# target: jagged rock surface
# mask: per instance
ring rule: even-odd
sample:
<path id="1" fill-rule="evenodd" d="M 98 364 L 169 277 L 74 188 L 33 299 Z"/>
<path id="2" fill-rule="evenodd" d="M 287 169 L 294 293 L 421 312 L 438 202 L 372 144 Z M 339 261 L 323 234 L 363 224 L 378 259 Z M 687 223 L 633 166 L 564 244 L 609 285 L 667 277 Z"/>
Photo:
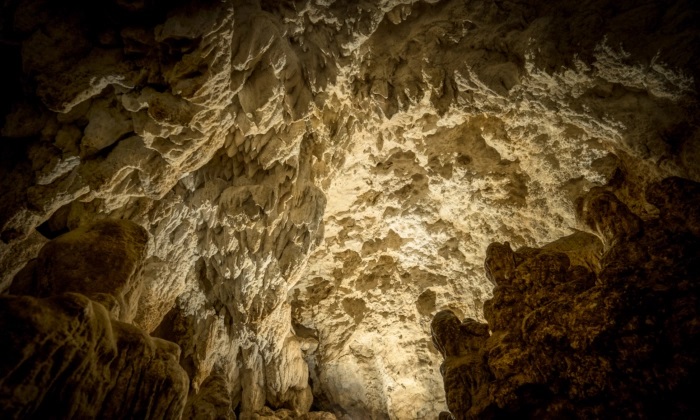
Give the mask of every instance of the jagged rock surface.
<path id="1" fill-rule="evenodd" d="M 695 94 L 667 78 L 648 70 L 660 62 L 695 60 L 670 46 L 663 48 L 665 59 L 649 57 L 649 65 L 629 65 L 628 58 L 644 56 L 635 41 L 617 27 L 632 27 L 656 13 L 654 8 L 628 7 L 615 11 L 599 2 L 568 3 L 549 6 L 531 3 L 449 1 L 398 7 L 357 50 L 359 62 L 338 77 L 346 77 L 352 92 L 351 100 L 327 100 L 328 108 L 337 109 L 344 103 L 357 103 L 349 115 L 359 115 L 343 166 L 329 183 L 324 221 L 325 240 L 310 257 L 306 273 L 292 293 L 295 323 L 314 330 L 320 347 L 309 361 L 317 392 L 325 397 L 326 407 L 342 407 L 354 417 L 367 416 L 405 418 L 428 418 L 444 408 L 443 396 L 431 390 L 439 388 L 438 355 L 429 340 L 430 320 L 437 311 L 450 308 L 462 318 L 482 319 L 482 303 L 490 297 L 492 284 L 484 280 L 482 260 L 487 246 L 492 240 L 509 241 L 516 247 L 541 245 L 583 228 L 575 216 L 576 199 L 595 186 L 610 184 L 642 214 L 654 213 L 641 197 L 645 184 L 672 173 L 698 180 L 697 165 L 691 163 L 698 143 L 694 122 L 682 129 L 689 116 L 685 110 L 668 119 L 663 108 L 693 104 Z M 651 33 L 669 23 L 650 24 L 647 41 L 655 38 Z M 678 138 L 684 145 L 676 149 L 661 138 Z M 596 244 L 586 248 L 595 256 Z M 688 40 L 686 31 L 677 47 Z"/>
<path id="2" fill-rule="evenodd" d="M 4 79 L 1 112 L 5 114 L 0 145 L 0 291 L 32 287 L 38 274 L 28 265 L 48 239 L 104 219 L 130 220 L 149 233 L 136 290 L 128 267 L 110 306 L 124 320 L 182 347 L 181 364 L 191 379 L 191 410 L 250 416 L 287 409 L 299 416 L 310 407 L 313 392 L 317 407 L 353 417 L 423 418 L 445 409 L 438 369 L 439 353 L 429 341 L 430 321 L 435 312 L 448 308 L 463 316 L 478 318 L 493 286 L 483 279 L 481 261 L 490 240 L 509 241 L 516 246 L 543 244 L 581 227 L 575 216 L 575 200 L 594 186 L 609 184 L 639 215 L 654 215 L 641 198 L 646 184 L 671 174 L 700 180 L 697 111 L 698 44 L 697 7 L 691 0 L 639 4 L 604 1 L 539 2 L 378 0 L 374 1 L 109 1 L 96 5 L 79 1 L 17 0 L 4 3 L 1 16 L 2 52 L 15 79 Z M 586 242 L 589 254 L 579 257 L 594 269 L 597 244 Z"/>
<path id="3" fill-rule="evenodd" d="M 487 252 L 486 271 L 496 285 L 493 298 L 484 307 L 485 324 L 470 319 L 460 323 L 453 313 L 446 311 L 437 314 L 431 323 L 436 345 L 444 356 L 443 373 L 448 406 L 454 418 L 660 418 L 694 418 L 700 413 L 695 394 L 700 378 L 699 286 L 700 262 L 697 207 L 700 202 L 700 184 L 678 178 L 669 178 L 647 189 L 647 201 L 659 208 L 659 217 L 643 222 L 610 192 L 593 190 L 586 198 L 582 216 L 608 246 L 602 256 L 598 273 L 580 265 L 573 265 L 565 253 L 543 249 L 525 248 L 513 252 L 508 244 L 492 244 Z"/>

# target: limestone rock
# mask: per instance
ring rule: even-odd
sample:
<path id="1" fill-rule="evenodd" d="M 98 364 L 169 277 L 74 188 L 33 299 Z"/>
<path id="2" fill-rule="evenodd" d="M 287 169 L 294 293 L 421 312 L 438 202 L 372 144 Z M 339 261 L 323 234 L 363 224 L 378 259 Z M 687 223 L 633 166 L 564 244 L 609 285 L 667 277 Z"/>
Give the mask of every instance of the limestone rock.
<path id="1" fill-rule="evenodd" d="M 441 367 L 446 393 L 447 406 L 452 413 L 482 412 L 483 408 L 478 406 L 472 410 L 472 406 L 486 400 L 486 395 L 491 378 L 491 374 L 484 363 L 483 355 L 479 354 L 479 349 L 485 345 L 489 335 L 488 326 L 472 319 L 468 319 L 461 323 L 451 311 L 441 311 L 436 314 L 431 323 L 431 328 L 434 342 L 445 360 Z"/>
<path id="2" fill-rule="evenodd" d="M 484 301 L 499 293 L 504 313 L 515 303 L 529 306 L 548 299 L 545 292 L 523 299 L 525 287 L 563 287 L 569 275 L 587 288 L 601 270 L 602 254 L 643 234 L 642 224 L 662 212 L 643 200 L 646 186 L 670 175 L 700 181 L 697 81 L 700 76 L 698 6 L 691 0 L 663 2 L 559 1 L 374 0 L 358 2 L 307 0 L 108 1 L 99 3 L 15 0 L 0 6 L 0 50 L 10 77 L 1 79 L 0 115 L 0 291 L 18 290 L 50 273 L 45 265 L 36 272 L 44 244 L 62 234 L 77 235 L 102 219 L 123 220 L 139 226 L 149 234 L 135 280 L 125 265 L 118 287 L 97 287 L 89 297 L 106 305 L 113 315 L 181 346 L 181 365 L 191 378 L 190 409 L 228 416 L 228 405 L 242 417 L 280 411 L 321 410 L 352 418 L 432 418 L 447 408 L 437 350 L 430 339 L 431 316 L 443 310 L 483 322 Z M 596 211 L 621 205 L 629 207 L 629 218 L 598 218 Z M 483 274 L 485 253 L 492 280 L 519 284 L 498 292 Z M 667 210 L 667 222 L 679 224 L 693 206 Z M 500 247 L 509 261 L 486 249 L 492 241 L 509 242 L 517 251 Z M 674 186 L 652 193 L 649 202 L 670 200 Z M 591 189 L 600 192 L 599 200 L 579 201 Z M 562 237 L 569 237 L 538 252 L 536 248 Z M 577 218 L 577 206 L 594 211 Z M 493 314 L 505 327 L 511 318 Z"/>
<path id="3" fill-rule="evenodd" d="M 140 272 L 146 252 L 148 235 L 144 229 L 132 222 L 116 220 L 104 220 L 69 232 L 47 243 L 41 250 L 36 260 L 32 260 L 10 287 L 10 293 L 40 297 L 48 297 L 68 292 L 77 292 L 106 303 L 110 301 L 109 295 L 117 305 L 107 304 L 108 309 L 114 307 L 118 319 L 125 322 L 133 321 L 140 297 L 143 292 L 140 277 Z"/>
<path id="4" fill-rule="evenodd" d="M 178 364 L 179 348 L 172 343 L 150 337 L 136 327 L 110 319 L 105 308 L 79 294 L 70 293 L 44 299 L 12 296 L 0 296 L 0 319 L 4 342 L 0 370 L 0 406 L 6 418 L 178 418 L 184 409 L 188 386 L 188 377 Z"/>
<path id="5" fill-rule="evenodd" d="M 226 379 L 220 375 L 213 374 L 206 379 L 195 396 L 188 398 L 186 407 L 183 414 L 183 418 L 198 419 L 226 420 L 236 420 L 236 416 L 234 412 Z"/>
<path id="6" fill-rule="evenodd" d="M 588 220 L 593 220 L 615 239 L 602 256 L 598 276 L 582 265 L 571 266 L 566 254 L 539 249 L 525 249 L 507 252 L 510 246 L 494 245 L 487 259 L 488 272 L 498 272 L 497 267 L 515 266 L 512 278 L 498 277 L 493 299 L 485 303 L 484 313 L 491 335 L 482 324 L 481 334 L 469 335 L 474 321 L 461 323 L 449 312 L 439 312 L 432 321 L 433 336 L 445 360 L 443 371 L 449 407 L 455 419 L 516 417 L 520 418 L 609 417 L 655 418 L 661 415 L 682 418 L 694 417 L 699 413 L 693 394 L 700 378 L 698 312 L 700 293 L 697 286 L 699 237 L 692 217 L 684 224 L 671 209 L 679 209 L 697 201 L 699 183 L 672 177 L 650 186 L 646 195 L 659 206 L 660 217 L 641 222 L 612 194 L 592 191 L 587 198 L 593 205 L 587 211 Z M 451 404 L 449 395 L 458 395 L 459 399 Z M 469 360 L 458 366 L 455 360 Z"/>

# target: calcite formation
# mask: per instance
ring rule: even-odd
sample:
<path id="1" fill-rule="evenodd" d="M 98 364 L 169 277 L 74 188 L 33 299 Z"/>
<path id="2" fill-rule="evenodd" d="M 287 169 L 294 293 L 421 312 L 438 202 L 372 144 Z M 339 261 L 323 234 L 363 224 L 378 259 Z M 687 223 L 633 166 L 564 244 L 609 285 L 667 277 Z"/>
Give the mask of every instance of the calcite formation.
<path id="1" fill-rule="evenodd" d="M 444 358 L 442 370 L 450 417 L 456 419 L 525 418 L 694 418 L 700 414 L 695 393 L 699 380 L 700 331 L 698 327 L 700 295 L 697 281 L 700 265 L 697 209 L 700 202 L 700 184 L 677 178 L 669 178 L 647 189 L 647 201 L 659 208 L 659 217 L 642 221 L 610 192 L 593 190 L 586 198 L 588 205 L 581 210 L 591 230 L 601 231 L 600 240 L 610 244 L 601 255 L 599 270 L 592 271 L 583 265 L 574 264 L 565 253 L 544 248 L 522 248 L 513 252 L 508 244 L 493 243 L 487 251 L 486 272 L 496 285 L 492 297 L 484 306 L 485 324 L 469 318 L 462 322 L 449 310 L 439 312 L 432 320 L 433 339 Z M 575 252 L 580 248 L 573 242 L 570 251 Z"/>
<path id="2" fill-rule="evenodd" d="M 0 161 L 0 292 L 6 309 L 35 333 L 13 337 L 13 354 L 30 354 L 37 339 L 70 353 L 76 342 L 109 349 L 109 356 L 75 352 L 75 365 L 106 375 L 94 380 L 101 392 L 112 388 L 126 365 L 151 376 L 159 359 L 159 378 L 123 394 L 154 411 L 111 411 L 109 398 L 86 400 L 70 369 L 62 376 L 66 415 L 163 416 L 203 418 L 432 418 L 454 404 L 453 393 L 445 394 L 439 367 L 443 356 L 456 357 L 493 339 L 481 326 L 485 302 L 494 296 L 492 279 L 517 277 L 522 263 L 510 248 L 549 246 L 528 264 L 574 271 L 584 284 L 610 262 L 602 259 L 660 215 L 697 235 L 693 207 L 676 208 L 688 195 L 682 183 L 662 184 L 645 200 L 643 191 L 668 176 L 700 181 L 700 138 L 696 80 L 700 77 L 698 7 L 692 0 L 629 2 L 568 0 L 551 4 L 542 1 L 376 0 L 353 2 L 337 0 L 75 1 L 11 0 L 0 6 L 0 48 L 9 77 L 2 79 Z M 0 373 L 2 402 L 21 418 L 30 391 L 7 391 L 22 381 L 8 363 Z M 431 321 L 436 314 L 453 330 L 469 336 L 464 348 L 431 337 Z M 91 337 L 94 329 L 139 342 L 138 357 L 119 339 Z M 42 414 L 54 393 L 26 408 Z M 43 353 L 32 360 L 41 365 L 64 366 Z M 66 342 L 59 337 L 75 322 L 83 326 Z M 26 379 L 27 387 L 42 386 L 49 376 Z M 638 264 L 641 260 L 620 256 L 618 264 Z M 468 317 L 476 321 L 466 327 L 454 322 Z M 669 253 L 670 262 L 687 257 Z"/>
<path id="3" fill-rule="evenodd" d="M 12 284 L 9 296 L 0 296 L 0 326 L 7 341 L 2 353 L 0 372 L 0 405 L 6 418 L 176 418 L 180 416 L 186 403 L 190 380 L 180 364 L 181 349 L 175 344 L 149 335 L 129 322 L 133 319 L 134 307 L 140 293 L 139 269 L 143 261 L 147 234 L 143 228 L 129 221 L 103 221 L 70 232 L 46 244 L 35 260 L 31 260 Z"/>
<path id="4" fill-rule="evenodd" d="M 42 300 L 29 297 L 0 296 L 0 317 L 4 336 L 13 344 L 2 351 L 0 400 L 5 418 L 179 418 L 185 404 L 189 383 L 186 373 L 179 365 L 180 349 L 173 343 L 150 337 L 136 327 L 110 319 L 105 308 L 82 295 L 69 293 Z"/>

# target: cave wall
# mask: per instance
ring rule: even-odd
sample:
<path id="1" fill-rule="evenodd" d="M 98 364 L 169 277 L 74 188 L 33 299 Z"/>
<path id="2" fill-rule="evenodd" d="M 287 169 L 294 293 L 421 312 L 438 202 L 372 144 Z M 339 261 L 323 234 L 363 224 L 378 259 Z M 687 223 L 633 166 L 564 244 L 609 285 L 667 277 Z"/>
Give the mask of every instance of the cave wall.
<path id="1" fill-rule="evenodd" d="M 0 296 L 0 312 L 4 338 L 10 340 L 3 351 L 0 382 L 0 402 L 4 418 L 180 418 L 185 405 L 189 386 L 188 374 L 179 366 L 180 348 L 173 343 L 149 336 L 134 326 L 111 319 L 104 307 L 80 294 L 68 293 L 44 299 L 38 299 L 26 296 Z"/>
<path id="2" fill-rule="evenodd" d="M 643 197 L 648 185 L 670 175 L 700 180 L 697 111 L 697 6 L 689 1 L 622 2 L 568 1 L 550 5 L 534 1 L 232 1 L 117 1 L 96 5 L 84 1 L 14 0 L 2 4 L 2 51 L 13 77 L 3 79 L 0 182 L 0 292 L 36 297 L 38 308 L 67 293 L 79 293 L 110 313 L 103 329 L 120 322 L 180 347 L 179 363 L 190 379 L 185 415 L 273 415 L 271 409 L 300 413 L 320 409 L 355 418 L 424 418 L 446 409 L 439 367 L 441 356 L 430 340 L 430 319 L 444 308 L 479 321 L 494 286 L 484 277 L 483 260 L 490 241 L 508 241 L 516 247 L 539 246 L 588 226 L 576 216 L 577 201 L 591 188 L 606 186 L 646 221 L 658 213 Z M 136 266 L 103 257 L 115 233 L 98 227 L 115 220 L 128 221 L 144 231 L 121 238 Z M 594 271 L 601 245 L 581 235 L 575 252 L 565 243 L 552 246 Z M 62 253 L 86 255 L 80 263 Z M 61 276 L 51 272 L 72 263 Z"/>
<path id="3" fill-rule="evenodd" d="M 0 296 L 0 324 L 5 342 L 0 369 L 0 405 L 5 418 L 180 418 L 186 403 L 190 384 L 187 373 L 180 365 L 181 348 L 174 343 L 151 336 L 132 323 L 143 284 L 142 271 L 148 234 L 143 228 L 130 221 L 103 221 L 76 229 L 47 243 L 36 258 L 30 261 L 11 285 L 10 294 Z"/>
<path id="4" fill-rule="evenodd" d="M 647 201 L 659 209 L 659 217 L 643 221 L 609 191 L 595 190 L 588 194 L 581 216 L 606 245 L 596 270 L 574 263 L 567 254 L 547 247 L 511 249 L 510 244 L 493 243 L 486 253 L 486 273 L 495 285 L 493 296 L 484 306 L 485 324 L 471 318 L 461 321 L 449 310 L 439 312 L 432 320 L 432 336 L 445 360 L 441 368 L 450 413 L 443 416 L 457 419 L 526 418 L 694 418 L 700 413 L 695 394 L 699 379 L 700 332 L 698 328 L 699 219 L 700 184 L 679 178 L 668 178 L 650 186 L 646 194 Z M 569 241 L 569 253 L 575 253 L 581 249 L 577 241 Z"/>

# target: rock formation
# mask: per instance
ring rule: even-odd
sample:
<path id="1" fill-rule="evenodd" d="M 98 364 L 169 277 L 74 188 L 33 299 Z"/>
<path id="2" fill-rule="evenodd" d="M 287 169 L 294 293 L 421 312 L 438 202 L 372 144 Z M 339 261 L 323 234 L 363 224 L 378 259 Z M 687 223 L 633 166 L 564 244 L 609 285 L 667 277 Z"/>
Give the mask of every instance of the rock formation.
<path id="1" fill-rule="evenodd" d="M 691 237 L 698 234 L 697 207 L 677 207 L 690 196 L 688 182 L 660 180 L 673 176 L 700 182 L 700 138 L 696 81 L 700 78 L 698 7 L 692 0 L 629 2 L 568 0 L 551 4 L 542 1 L 374 0 L 354 2 L 335 0 L 80 1 L 10 0 L 0 6 L 0 50 L 8 77 L 2 79 L 0 150 L 0 288 L 7 323 L 28 326 L 7 339 L 13 343 L 0 376 L 0 404 L 18 417 L 43 414 L 56 397 L 70 401 L 56 415 L 209 418 L 432 418 L 444 410 L 491 410 L 493 394 L 481 386 L 486 377 L 509 369 L 484 366 L 479 351 L 494 341 L 481 321 L 508 323 L 525 308 L 503 305 L 501 313 L 485 303 L 522 296 L 498 297 L 501 279 L 539 285 L 570 275 L 579 280 L 561 293 L 584 294 L 612 268 L 641 261 L 635 247 L 670 240 L 665 226 L 650 227 L 658 217 Z M 478 380 L 457 394 L 445 393 L 439 367 L 442 357 L 457 358 L 442 370 L 449 382 L 460 380 L 465 365 Z M 89 377 L 96 394 L 86 400 L 77 375 Z M 686 255 L 668 251 L 666 264 L 683 268 Z M 501 405 L 517 391 L 515 379 L 497 395 Z M 56 366 L 55 376 L 33 376 L 39 366 Z M 120 388 L 128 376 L 149 378 L 135 387 Z M 677 336 L 668 348 L 681 354 L 687 343 Z M 112 405 L 119 396 L 135 399 L 131 407 Z M 436 315 L 440 325 L 433 344 L 430 322 Z M 556 312 L 571 309 L 568 302 L 547 307 Z M 56 360 L 49 349 L 62 349 L 67 358 Z M 47 388 L 44 398 L 32 397 L 35 387 Z"/>
<path id="2" fill-rule="evenodd" d="M 150 336 L 137 327 L 117 320 L 130 321 L 138 294 L 137 269 L 142 262 L 147 235 L 144 229 L 130 222 L 101 222 L 89 227 L 79 228 L 48 243 L 13 283 L 10 292 L 29 296 L 0 296 L 0 326 L 7 341 L 2 352 L 0 371 L 0 405 L 6 418 L 179 418 L 185 405 L 190 381 L 179 363 L 181 350 L 176 344 Z"/>
<path id="3" fill-rule="evenodd" d="M 697 277 L 700 272 L 700 239 L 697 228 L 697 209 L 700 202 L 700 184 L 678 178 L 669 178 L 647 189 L 647 201 L 659 208 L 659 217 L 643 222 L 610 192 L 593 191 L 586 197 L 583 215 L 590 229 L 605 232 L 599 239 L 612 245 L 602 254 L 599 271 L 592 271 L 582 265 L 573 264 L 565 253 L 543 248 L 522 248 L 514 252 L 508 244 L 492 244 L 487 252 L 486 272 L 496 285 L 492 297 L 484 306 L 486 324 L 470 319 L 460 322 L 450 310 L 438 313 L 431 322 L 434 340 L 445 360 L 442 368 L 448 407 L 454 418 L 660 418 L 693 418 L 700 415 L 695 393 L 700 380 L 700 331 L 698 327 L 700 296 Z M 572 243 L 571 251 L 576 252 L 578 244 Z"/>

